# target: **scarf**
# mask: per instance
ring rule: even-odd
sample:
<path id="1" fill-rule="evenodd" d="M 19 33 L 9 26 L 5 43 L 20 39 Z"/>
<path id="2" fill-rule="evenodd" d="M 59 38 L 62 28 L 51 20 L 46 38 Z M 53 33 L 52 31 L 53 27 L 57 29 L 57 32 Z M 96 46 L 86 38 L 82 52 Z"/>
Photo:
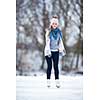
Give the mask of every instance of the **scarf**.
<path id="1" fill-rule="evenodd" d="M 54 39 L 57 40 L 58 35 L 59 33 L 62 39 L 62 31 L 61 33 L 60 29 L 56 28 L 56 29 L 51 30 L 50 35 L 50 39 L 52 35 Z"/>

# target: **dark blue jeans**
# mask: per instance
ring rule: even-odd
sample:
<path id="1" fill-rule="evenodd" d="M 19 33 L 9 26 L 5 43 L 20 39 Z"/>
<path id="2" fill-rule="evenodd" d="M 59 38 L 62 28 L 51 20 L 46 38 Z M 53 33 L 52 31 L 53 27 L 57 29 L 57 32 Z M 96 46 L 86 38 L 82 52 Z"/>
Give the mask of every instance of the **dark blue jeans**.
<path id="1" fill-rule="evenodd" d="M 47 56 L 45 57 L 47 62 L 47 67 L 48 65 L 47 70 L 47 79 L 50 79 L 51 75 L 52 63 L 53 60 L 53 65 L 54 69 L 55 79 L 59 79 L 59 71 L 58 67 L 59 57 L 59 51 L 54 51 L 56 52 L 51 52 L 51 55 L 53 56 L 49 57 Z"/>

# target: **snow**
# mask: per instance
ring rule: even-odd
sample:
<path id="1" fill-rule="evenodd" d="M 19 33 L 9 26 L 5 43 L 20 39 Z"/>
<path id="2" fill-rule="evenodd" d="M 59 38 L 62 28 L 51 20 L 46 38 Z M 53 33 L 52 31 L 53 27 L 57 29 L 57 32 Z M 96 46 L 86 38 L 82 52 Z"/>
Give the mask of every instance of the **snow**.
<path id="1" fill-rule="evenodd" d="M 51 87 L 49 88 L 47 87 L 46 80 L 46 74 L 41 75 L 43 76 L 38 75 L 36 76 L 16 76 L 16 100 L 42 100 L 40 99 L 45 100 L 83 100 L 83 91 L 82 87 L 83 89 L 82 83 L 83 85 L 83 77 L 78 75 L 74 76 L 68 76 L 60 75 L 60 82 L 61 86 L 60 88 L 56 88 L 54 79 L 54 75 L 52 73 L 51 78 Z"/>

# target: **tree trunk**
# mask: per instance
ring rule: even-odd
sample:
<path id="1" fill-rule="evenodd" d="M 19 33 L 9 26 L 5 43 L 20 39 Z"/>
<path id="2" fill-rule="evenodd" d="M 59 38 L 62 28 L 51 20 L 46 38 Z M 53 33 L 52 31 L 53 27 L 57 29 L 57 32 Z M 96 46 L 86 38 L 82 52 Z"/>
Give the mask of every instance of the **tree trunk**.
<path id="1" fill-rule="evenodd" d="M 75 68 L 78 69 L 79 57 L 79 53 L 77 53 L 77 57 L 76 64 Z"/>
<path id="2" fill-rule="evenodd" d="M 49 24 L 48 19 L 48 11 L 46 9 L 46 5 L 45 0 L 43 0 L 43 39 L 44 41 L 43 48 L 42 52 L 43 50 L 42 57 L 42 61 L 41 68 L 39 68 L 43 70 L 44 68 L 44 63 L 45 59 L 44 54 L 45 42 L 45 29 L 48 28 Z"/>
<path id="3" fill-rule="evenodd" d="M 73 56 L 70 66 L 71 71 L 72 69 L 72 68 L 75 56 L 75 52 L 73 55 Z"/>

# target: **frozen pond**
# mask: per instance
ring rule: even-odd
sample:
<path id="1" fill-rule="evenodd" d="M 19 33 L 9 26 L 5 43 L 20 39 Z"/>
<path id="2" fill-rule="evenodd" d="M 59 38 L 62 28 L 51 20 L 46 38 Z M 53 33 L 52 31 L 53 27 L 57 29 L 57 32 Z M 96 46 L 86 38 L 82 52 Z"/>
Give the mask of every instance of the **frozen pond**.
<path id="1" fill-rule="evenodd" d="M 46 80 L 46 76 L 45 74 L 41 76 L 17 76 L 16 79 L 16 100 L 83 100 L 83 76 L 68 76 L 60 75 L 60 82 L 61 86 L 60 88 L 56 88 L 55 83 L 53 76 L 52 74 L 51 85 L 51 87 L 49 88 L 47 87 Z"/>

